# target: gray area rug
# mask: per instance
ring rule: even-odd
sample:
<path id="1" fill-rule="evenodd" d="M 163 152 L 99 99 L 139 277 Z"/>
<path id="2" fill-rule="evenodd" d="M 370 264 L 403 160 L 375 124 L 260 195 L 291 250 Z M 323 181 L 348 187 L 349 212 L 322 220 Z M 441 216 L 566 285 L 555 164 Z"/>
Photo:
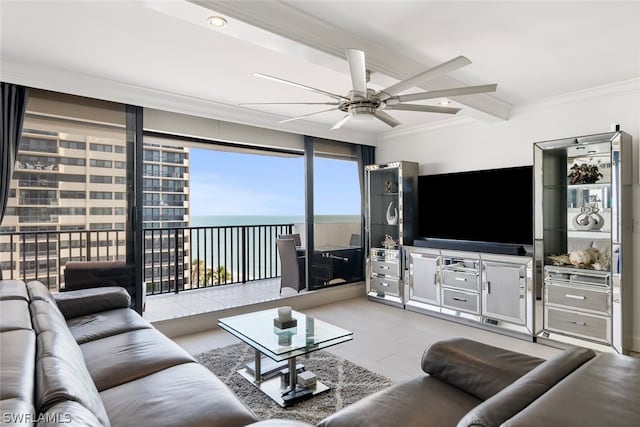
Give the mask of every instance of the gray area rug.
<path id="1" fill-rule="evenodd" d="M 309 358 L 299 357 L 297 363 L 303 363 L 307 369 L 313 371 L 323 383 L 331 388 L 331 390 L 287 408 L 282 408 L 236 372 L 254 359 L 254 350 L 245 344 L 240 343 L 206 352 L 195 356 L 196 360 L 209 369 L 234 391 L 237 396 L 262 420 L 276 418 L 284 418 L 305 421 L 314 425 L 324 418 L 340 409 L 392 384 L 390 380 L 328 352 L 321 350 L 311 353 Z"/>

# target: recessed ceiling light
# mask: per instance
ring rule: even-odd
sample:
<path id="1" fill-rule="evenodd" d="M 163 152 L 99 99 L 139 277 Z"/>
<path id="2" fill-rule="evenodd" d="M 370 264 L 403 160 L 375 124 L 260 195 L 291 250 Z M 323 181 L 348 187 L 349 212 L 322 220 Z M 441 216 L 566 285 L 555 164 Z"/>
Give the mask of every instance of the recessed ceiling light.
<path id="1" fill-rule="evenodd" d="M 445 106 L 450 104 L 451 102 L 449 100 L 445 99 L 442 100 L 437 103 L 441 106 Z"/>
<path id="2" fill-rule="evenodd" d="M 228 21 L 224 18 L 220 16 L 212 16 L 207 19 L 207 22 L 211 25 L 216 28 L 224 28 L 228 25 Z"/>

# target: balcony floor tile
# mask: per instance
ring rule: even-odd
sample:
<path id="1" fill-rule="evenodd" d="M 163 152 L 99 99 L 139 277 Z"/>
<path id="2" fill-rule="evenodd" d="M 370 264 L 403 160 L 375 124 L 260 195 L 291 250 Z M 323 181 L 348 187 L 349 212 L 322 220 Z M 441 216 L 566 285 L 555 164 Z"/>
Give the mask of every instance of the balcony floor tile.
<path id="1" fill-rule="evenodd" d="M 173 293 L 157 295 L 150 295 L 146 297 L 146 309 L 144 313 L 144 318 L 152 322 L 172 318 L 181 317 L 197 313 L 207 312 L 272 300 L 280 299 L 280 278 L 254 281 L 243 284 L 234 284 L 224 285 L 208 288 L 183 291 L 177 294 Z M 282 292 L 282 296 L 289 296 L 295 294 L 293 290 L 285 288 Z"/>

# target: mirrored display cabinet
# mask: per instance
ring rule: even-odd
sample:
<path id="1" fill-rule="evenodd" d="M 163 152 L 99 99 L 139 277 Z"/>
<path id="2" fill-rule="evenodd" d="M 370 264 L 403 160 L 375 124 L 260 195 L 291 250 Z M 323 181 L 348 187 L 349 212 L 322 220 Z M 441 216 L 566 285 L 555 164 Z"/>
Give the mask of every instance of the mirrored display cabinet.
<path id="1" fill-rule="evenodd" d="M 404 269 L 403 260 L 403 246 L 412 244 L 416 234 L 417 223 L 418 162 L 399 161 L 380 165 L 369 165 L 365 167 L 366 175 L 366 201 L 365 212 L 368 248 L 367 261 L 367 292 L 370 299 L 404 308 L 403 297 L 404 293 L 403 276 Z"/>
<path id="2" fill-rule="evenodd" d="M 593 348 L 597 350 L 627 353 L 631 346 L 632 298 L 632 206 L 631 202 L 632 172 L 631 136 L 621 131 L 534 143 L 535 216 L 534 239 L 535 274 L 534 279 L 537 291 L 536 334 L 539 342 L 562 346 L 567 344 Z"/>

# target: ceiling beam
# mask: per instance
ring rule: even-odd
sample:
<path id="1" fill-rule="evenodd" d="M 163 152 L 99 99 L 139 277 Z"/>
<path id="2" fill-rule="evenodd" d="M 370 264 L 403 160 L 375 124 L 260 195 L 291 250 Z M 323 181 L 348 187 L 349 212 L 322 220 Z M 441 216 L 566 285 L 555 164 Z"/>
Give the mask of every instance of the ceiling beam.
<path id="1" fill-rule="evenodd" d="M 289 55 L 293 52 L 310 61 L 341 72 L 346 70 L 346 48 L 354 48 L 364 50 L 367 56 L 367 68 L 374 73 L 371 79 L 386 85 L 385 80 L 392 83 L 404 79 L 440 64 L 426 64 L 404 55 L 399 51 L 384 47 L 372 40 L 367 40 L 347 31 L 335 27 L 308 15 L 287 4 L 277 1 L 232 1 L 210 0 L 188 0 L 189 2 L 206 8 L 215 13 L 232 18 L 273 35 L 258 37 L 250 31 L 229 31 L 230 35 L 235 36 L 244 40 Z M 470 96 L 463 96 L 453 99 L 458 103 L 466 107 L 465 115 L 491 122 L 508 120 L 512 105 L 487 94 L 477 94 Z M 433 90 L 464 86 L 468 84 L 444 75 L 436 81 L 417 86 L 426 90 Z"/>

